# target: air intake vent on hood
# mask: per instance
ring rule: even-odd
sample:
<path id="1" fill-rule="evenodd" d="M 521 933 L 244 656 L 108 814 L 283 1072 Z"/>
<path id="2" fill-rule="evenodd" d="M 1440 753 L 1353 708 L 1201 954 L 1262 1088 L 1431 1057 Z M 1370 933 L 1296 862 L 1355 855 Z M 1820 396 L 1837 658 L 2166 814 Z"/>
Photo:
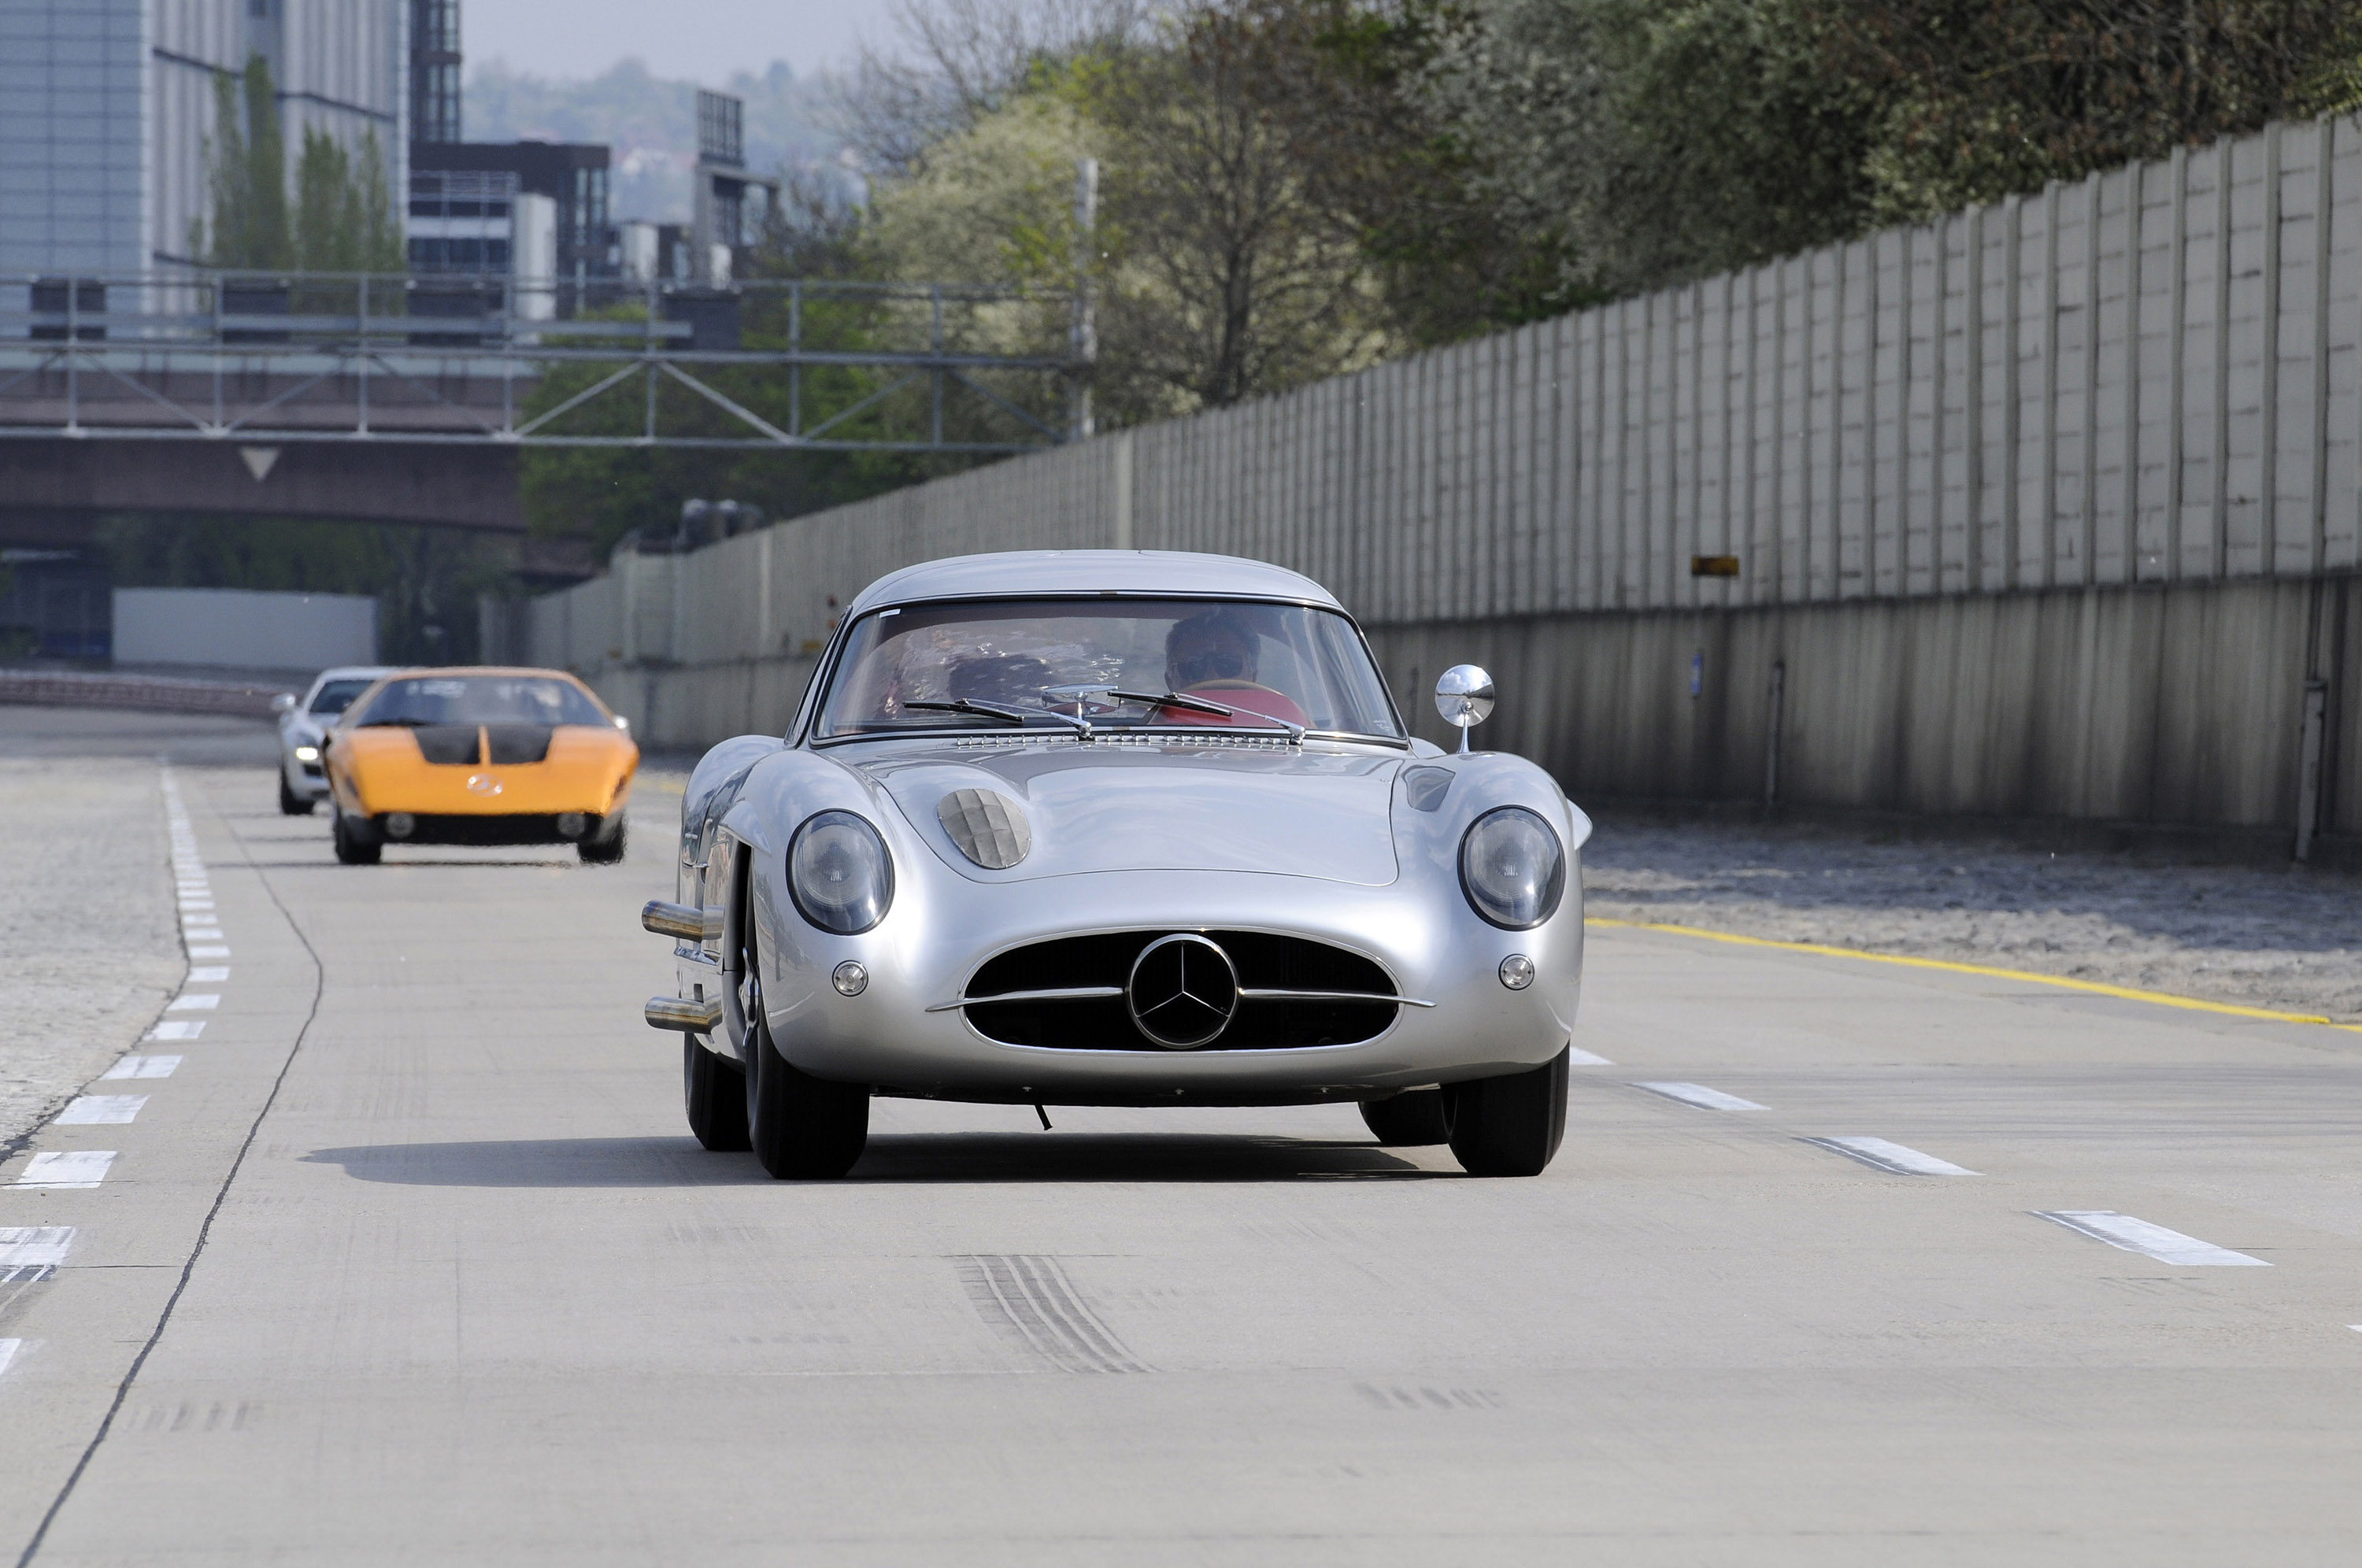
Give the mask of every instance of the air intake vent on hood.
<path id="1" fill-rule="evenodd" d="M 955 845 L 974 863 L 988 869 L 1007 869 L 1023 861 L 1031 848 L 1030 828 L 1018 804 L 993 791 L 962 789 L 945 795 L 938 804 L 938 817 Z"/>

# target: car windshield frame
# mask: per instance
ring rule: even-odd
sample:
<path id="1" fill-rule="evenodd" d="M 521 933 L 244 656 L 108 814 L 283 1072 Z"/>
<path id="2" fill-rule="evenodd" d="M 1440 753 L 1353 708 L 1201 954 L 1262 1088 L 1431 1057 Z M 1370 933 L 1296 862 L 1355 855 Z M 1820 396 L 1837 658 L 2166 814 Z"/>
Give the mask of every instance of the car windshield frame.
<path id="1" fill-rule="evenodd" d="M 816 669 L 788 736 L 789 743 L 816 748 L 869 742 L 966 738 L 983 735 L 1080 740 L 1154 735 L 1340 741 L 1407 750 L 1412 743 L 1408 729 L 1365 635 L 1353 617 L 1331 602 L 1269 595 L 1141 591 L 1095 591 L 944 595 L 876 605 L 849 619 L 838 632 Z M 1043 710 L 1040 725 L 981 717 L 965 723 L 947 712 L 930 722 L 890 723 L 830 734 L 823 729 L 848 657 L 868 624 L 893 614 L 962 607 L 1076 604 L 1100 607 L 1125 601 L 1141 605 L 1194 604 L 1210 611 L 1224 607 L 1266 607 L 1331 617 L 1342 625 L 1372 681 L 1381 713 L 1395 726 L 1392 733 L 1312 727 L 1275 717 L 1272 722 L 1172 719 L 1136 723 L 1110 723 L 1098 718 L 1078 726 L 1071 717 Z M 1235 706 L 1247 715 L 1252 703 L 1243 699 Z"/>
<path id="2" fill-rule="evenodd" d="M 306 702 L 304 712 L 307 716 L 315 716 L 332 721 L 338 718 L 379 683 L 381 677 L 338 677 L 323 679 Z M 334 691 L 346 687 L 353 688 L 342 703 L 332 709 L 320 706 Z"/>
<path id="3" fill-rule="evenodd" d="M 603 729 L 613 728 L 613 717 L 587 688 L 563 675 L 553 672 L 447 672 L 427 670 L 386 677 L 375 684 L 375 690 L 354 701 L 339 717 L 339 726 L 351 728 L 522 724 Z M 590 717 L 454 717 L 434 718 L 376 716 L 379 709 L 393 700 L 398 690 L 414 683 L 489 682 L 533 682 L 555 686 L 571 698 L 562 708 L 566 712 L 585 712 Z"/>

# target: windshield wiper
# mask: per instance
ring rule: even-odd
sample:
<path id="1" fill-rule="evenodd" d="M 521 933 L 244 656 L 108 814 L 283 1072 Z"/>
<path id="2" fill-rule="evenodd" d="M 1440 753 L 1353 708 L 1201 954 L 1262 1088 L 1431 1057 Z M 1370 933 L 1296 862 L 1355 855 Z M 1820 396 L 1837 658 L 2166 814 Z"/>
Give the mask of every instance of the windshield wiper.
<path id="1" fill-rule="evenodd" d="M 1105 688 L 1107 695 L 1121 700 L 1199 712 L 1224 717 L 1233 717 L 1242 713 L 1262 720 L 1286 732 L 1292 744 L 1301 744 L 1307 727 L 1254 709 L 1230 705 L 1192 695 L 1169 691 L 1157 695 Z"/>
<path id="2" fill-rule="evenodd" d="M 1087 720 L 1045 710 L 1029 710 L 999 703 L 958 698 L 946 701 L 904 701 L 899 705 L 907 710 L 942 711 L 1000 718 L 1021 725 L 1035 717 L 1049 719 L 1068 726 L 1080 737 L 1087 740 L 1093 730 Z"/>

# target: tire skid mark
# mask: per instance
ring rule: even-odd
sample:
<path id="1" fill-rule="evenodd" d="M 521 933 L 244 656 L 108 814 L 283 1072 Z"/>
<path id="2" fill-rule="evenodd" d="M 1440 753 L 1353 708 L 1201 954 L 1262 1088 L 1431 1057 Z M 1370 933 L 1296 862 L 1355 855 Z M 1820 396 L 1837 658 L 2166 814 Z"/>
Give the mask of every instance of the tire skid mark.
<path id="1" fill-rule="evenodd" d="M 986 1321 L 1062 1370 L 1077 1373 L 1142 1373 L 1150 1371 L 1084 1303 L 1055 1257 L 1037 1254 L 960 1254 L 952 1259 L 973 1305 Z"/>

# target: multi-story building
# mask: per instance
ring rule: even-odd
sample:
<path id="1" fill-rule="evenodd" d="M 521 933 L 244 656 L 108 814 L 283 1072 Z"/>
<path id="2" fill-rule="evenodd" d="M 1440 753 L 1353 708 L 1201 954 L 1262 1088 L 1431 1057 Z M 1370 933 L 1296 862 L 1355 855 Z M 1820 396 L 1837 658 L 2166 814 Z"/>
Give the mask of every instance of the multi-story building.
<path id="1" fill-rule="evenodd" d="M 307 129 L 321 129 L 352 149 L 373 129 L 392 189 L 402 189 L 408 141 L 408 13 L 413 0 L 0 0 L 0 275 L 142 272 L 198 260 L 193 243 L 208 214 L 207 148 L 215 138 L 217 81 L 237 77 L 257 54 L 271 66 L 282 135 L 292 150 Z"/>

